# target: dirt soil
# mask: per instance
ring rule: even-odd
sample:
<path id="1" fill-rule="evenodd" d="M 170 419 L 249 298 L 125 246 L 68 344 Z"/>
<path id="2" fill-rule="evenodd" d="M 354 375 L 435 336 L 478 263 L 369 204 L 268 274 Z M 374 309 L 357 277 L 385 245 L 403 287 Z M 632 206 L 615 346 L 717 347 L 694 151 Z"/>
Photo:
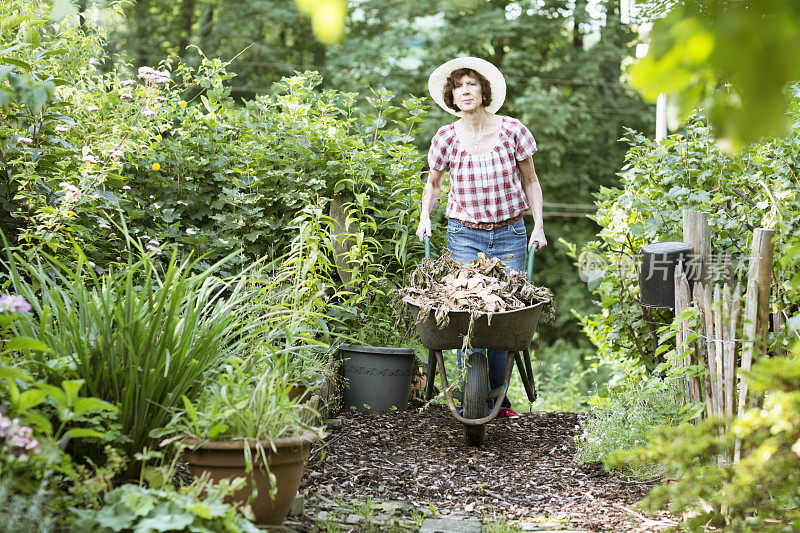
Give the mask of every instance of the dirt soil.
<path id="1" fill-rule="evenodd" d="M 580 417 L 573 413 L 522 413 L 517 420 L 499 419 L 488 424 L 486 441 L 483 447 L 468 447 L 464 441 L 462 426 L 453 419 L 445 406 L 431 405 L 426 410 L 412 409 L 403 412 L 342 414 L 343 424 L 328 437 L 323 448 L 314 450 L 307 466 L 301 490 L 308 495 L 319 494 L 329 497 L 362 498 L 408 502 L 420 509 L 433 503 L 440 515 L 473 518 L 503 514 L 508 520 L 543 519 L 562 521 L 571 528 L 598 531 L 661 531 L 676 523 L 669 515 L 647 516 L 634 506 L 650 490 L 651 484 L 609 474 L 599 465 L 582 465 L 574 462 L 575 447 L 574 438 L 580 431 Z"/>

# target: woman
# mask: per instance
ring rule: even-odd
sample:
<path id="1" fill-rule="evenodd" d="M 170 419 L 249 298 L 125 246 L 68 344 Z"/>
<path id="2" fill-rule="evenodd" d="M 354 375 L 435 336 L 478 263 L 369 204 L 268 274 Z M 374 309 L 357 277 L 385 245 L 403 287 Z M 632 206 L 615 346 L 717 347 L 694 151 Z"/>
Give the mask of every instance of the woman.
<path id="1" fill-rule="evenodd" d="M 525 268 L 526 251 L 536 241 L 541 248 L 547 245 L 542 222 L 542 193 L 531 156 L 536 152 L 536 143 L 529 130 L 516 119 L 495 114 L 504 101 L 506 90 L 504 78 L 495 66 L 484 60 L 472 57 L 461 57 L 446 62 L 435 70 L 429 78 L 429 91 L 436 104 L 460 119 L 440 128 L 432 140 L 429 155 L 430 173 L 422 196 L 419 225 L 416 233 L 420 240 L 431 235 L 430 214 L 439 195 L 444 172 L 449 171 L 450 176 L 446 210 L 447 224 L 447 247 L 457 261 L 468 262 L 476 259 L 479 252 L 502 259 L 510 269 L 521 271 Z M 507 352 L 488 349 L 489 384 L 492 390 L 502 385 Z M 533 212 L 534 228 L 528 241 L 522 214 L 529 208 Z M 518 418 L 507 397 L 498 417 Z"/>

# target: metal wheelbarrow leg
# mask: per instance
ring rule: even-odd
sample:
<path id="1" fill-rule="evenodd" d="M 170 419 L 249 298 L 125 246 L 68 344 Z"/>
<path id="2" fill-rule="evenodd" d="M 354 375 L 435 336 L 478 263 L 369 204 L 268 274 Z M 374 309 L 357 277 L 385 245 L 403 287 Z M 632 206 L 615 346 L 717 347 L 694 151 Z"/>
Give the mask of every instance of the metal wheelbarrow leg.
<path id="1" fill-rule="evenodd" d="M 433 350 L 429 350 L 428 363 L 426 373 L 425 401 L 430 401 L 434 396 L 434 384 L 436 375 L 437 359 Z"/>

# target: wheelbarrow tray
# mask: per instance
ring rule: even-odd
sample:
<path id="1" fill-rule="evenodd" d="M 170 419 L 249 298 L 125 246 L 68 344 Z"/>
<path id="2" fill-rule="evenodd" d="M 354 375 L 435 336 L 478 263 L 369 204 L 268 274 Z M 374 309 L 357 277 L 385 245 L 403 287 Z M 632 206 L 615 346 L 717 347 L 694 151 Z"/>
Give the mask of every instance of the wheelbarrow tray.
<path id="1" fill-rule="evenodd" d="M 490 326 L 488 316 L 483 315 L 475 319 L 470 345 L 476 348 L 481 348 L 519 352 L 526 350 L 530 347 L 543 306 L 550 302 L 547 300 L 516 310 L 492 313 Z M 440 329 L 436 322 L 435 316 L 436 308 L 433 308 L 423 320 L 417 320 L 421 309 L 416 305 L 407 301 L 423 345 L 430 350 L 436 351 L 458 349 L 463 346 L 463 340 L 469 330 L 470 316 L 469 311 L 449 311 L 449 323 Z"/>

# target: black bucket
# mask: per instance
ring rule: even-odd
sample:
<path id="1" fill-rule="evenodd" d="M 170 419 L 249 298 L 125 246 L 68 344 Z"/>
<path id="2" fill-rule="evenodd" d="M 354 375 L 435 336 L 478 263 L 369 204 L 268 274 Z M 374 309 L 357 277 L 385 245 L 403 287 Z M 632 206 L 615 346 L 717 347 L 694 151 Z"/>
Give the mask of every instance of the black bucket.
<path id="1" fill-rule="evenodd" d="M 691 244 L 684 242 L 669 241 L 652 243 L 643 246 L 641 250 L 641 264 L 639 272 L 640 296 L 640 302 L 644 307 L 663 308 L 674 308 L 674 280 L 675 270 L 679 262 L 683 263 L 685 272 L 691 286 L 696 276 L 697 269 L 693 268 L 694 250 Z"/>
<path id="2" fill-rule="evenodd" d="M 413 350 L 406 348 L 376 347 L 344 344 L 339 345 L 342 361 L 342 371 L 345 382 L 343 408 L 349 410 L 353 408 L 358 411 L 385 411 L 396 410 L 401 411 L 407 408 L 411 382 L 413 376 L 416 357 Z"/>

